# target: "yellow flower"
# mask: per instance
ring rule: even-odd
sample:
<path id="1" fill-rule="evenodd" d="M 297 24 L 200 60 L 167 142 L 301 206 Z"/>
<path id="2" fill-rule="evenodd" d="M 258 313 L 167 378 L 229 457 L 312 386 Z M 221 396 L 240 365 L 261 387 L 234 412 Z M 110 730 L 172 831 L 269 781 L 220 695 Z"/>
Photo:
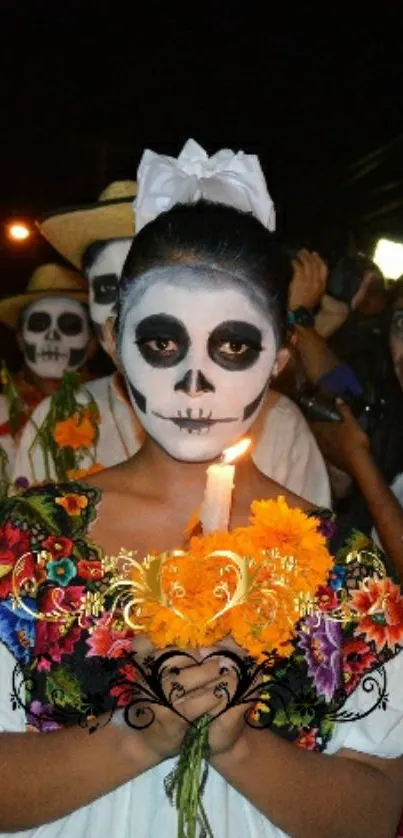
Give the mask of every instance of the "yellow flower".
<path id="1" fill-rule="evenodd" d="M 104 470 L 105 468 L 101 463 L 95 463 L 87 469 L 71 469 L 67 471 L 67 479 L 70 481 L 74 481 L 81 480 L 86 477 Z"/>
<path id="2" fill-rule="evenodd" d="M 64 496 L 55 499 L 56 504 L 61 505 L 70 516 L 76 516 L 80 515 L 81 511 L 87 507 L 88 503 L 88 499 L 85 495 L 81 495 L 74 493 L 69 493 Z"/>
<path id="3" fill-rule="evenodd" d="M 210 646 L 230 633 L 236 643 L 261 661 L 266 653 L 275 652 L 282 657 L 290 654 L 298 623 L 302 616 L 300 602 L 310 601 L 315 605 L 315 595 L 319 586 L 326 583 L 333 561 L 327 549 L 325 539 L 320 533 L 317 519 L 309 517 L 301 510 L 288 507 L 283 497 L 275 501 L 262 501 L 253 503 L 251 523 L 248 527 L 191 538 L 188 550 L 181 554 L 168 554 L 155 557 L 156 565 L 151 562 L 147 568 L 138 564 L 133 576 L 135 619 L 156 647 L 177 646 L 184 649 L 199 646 Z M 222 550 L 226 555 L 213 555 Z"/>
<path id="4" fill-rule="evenodd" d="M 53 437 L 58 446 L 62 448 L 68 447 L 76 450 L 82 448 L 89 448 L 94 441 L 96 432 L 94 426 L 87 414 L 76 414 L 65 420 L 59 421 L 56 425 L 53 432 Z"/>

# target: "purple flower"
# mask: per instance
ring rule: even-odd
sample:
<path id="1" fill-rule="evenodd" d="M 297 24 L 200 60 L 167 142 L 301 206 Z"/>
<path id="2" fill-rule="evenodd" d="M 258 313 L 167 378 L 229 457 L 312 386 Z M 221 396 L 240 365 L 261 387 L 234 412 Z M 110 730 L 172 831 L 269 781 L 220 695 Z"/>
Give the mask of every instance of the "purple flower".
<path id="1" fill-rule="evenodd" d="M 329 701 L 333 696 L 342 679 L 341 658 L 341 651 L 342 635 L 339 623 L 327 619 L 320 615 L 316 615 L 305 620 L 299 635 L 298 645 L 303 652 L 308 666 L 308 674 L 314 683 L 317 693 L 324 696 Z"/>
<path id="2" fill-rule="evenodd" d="M 24 490 L 28 488 L 29 486 L 29 482 L 27 478 L 23 476 L 19 476 L 19 477 L 15 479 L 14 484 L 16 489 L 20 490 Z"/>
<path id="3" fill-rule="evenodd" d="M 41 732 L 48 732 L 57 730 L 61 727 L 57 723 L 52 720 L 52 706 L 49 704 L 42 704 L 39 700 L 34 700 L 30 705 L 27 715 L 27 724 Z"/>
<path id="4" fill-rule="evenodd" d="M 334 521 L 330 518 L 322 517 L 318 517 L 319 527 L 319 531 L 326 539 L 331 540 L 334 536 L 337 530 L 337 526 Z"/>

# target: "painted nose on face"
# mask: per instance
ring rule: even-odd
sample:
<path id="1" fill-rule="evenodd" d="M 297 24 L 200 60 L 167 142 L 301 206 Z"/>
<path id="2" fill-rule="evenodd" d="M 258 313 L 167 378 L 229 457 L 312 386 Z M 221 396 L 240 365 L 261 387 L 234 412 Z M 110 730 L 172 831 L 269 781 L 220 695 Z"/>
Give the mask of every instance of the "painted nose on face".
<path id="1" fill-rule="evenodd" d="M 61 336 L 57 329 L 50 327 L 46 333 L 44 337 L 48 340 L 59 341 L 61 340 Z"/>
<path id="2" fill-rule="evenodd" d="M 174 387 L 175 392 L 182 392 L 192 397 L 196 397 L 204 393 L 215 392 L 215 387 L 211 384 L 200 370 L 188 370 L 180 381 Z"/>

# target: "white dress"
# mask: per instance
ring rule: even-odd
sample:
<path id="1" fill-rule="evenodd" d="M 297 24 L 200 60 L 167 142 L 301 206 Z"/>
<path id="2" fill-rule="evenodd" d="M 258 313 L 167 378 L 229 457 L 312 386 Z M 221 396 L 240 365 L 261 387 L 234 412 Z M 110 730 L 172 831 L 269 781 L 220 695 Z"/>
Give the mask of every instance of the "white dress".
<path id="1" fill-rule="evenodd" d="M 90 804 L 55 822 L 33 829 L 11 834 L 27 838 L 176 838 L 176 812 L 170 805 L 165 795 L 163 781 L 175 761 L 169 760 Z M 385 758 L 395 758 L 403 754 L 403 655 L 400 654 L 385 665 L 389 702 L 386 710 L 380 708 L 358 722 L 338 723 L 326 753 L 335 753 L 342 747 Z M 204 796 L 204 803 L 215 838 L 284 838 L 285 833 L 273 825 L 217 773 L 211 768 Z M 21 709 L 12 710 L 10 692 L 11 677 L 15 661 L 4 645 L 0 643 L 0 731 L 23 732 L 25 728 L 25 715 Z M 343 709 L 364 711 L 374 699 L 359 686 L 349 698 Z M 3 837 L 12 833 L 0 833 Z"/>
<path id="2" fill-rule="evenodd" d="M 329 481 L 324 461 L 312 434 L 299 409 L 291 400 L 270 390 L 268 396 L 260 414 L 256 428 L 255 446 L 252 455 L 257 468 L 264 474 L 295 494 L 322 508 L 329 508 L 331 499 Z M 114 375 L 89 382 L 78 395 L 79 401 L 88 402 L 87 390 L 97 402 L 101 418 L 100 431 L 96 460 L 105 467 L 116 465 L 136 453 L 141 447 L 144 437 L 144 432 L 133 411 L 125 399 Z M 34 424 L 39 427 L 48 413 L 50 400 L 45 398 L 32 414 L 32 423 L 27 424 L 22 435 L 15 458 L 13 473 L 13 481 L 24 476 L 30 485 L 44 481 L 46 477 L 44 462 L 41 450 L 38 445 L 33 445 L 36 434 Z M 88 468 L 91 463 L 88 457 L 82 464 L 81 468 Z M 51 471 L 50 478 L 55 479 L 56 475 Z"/>

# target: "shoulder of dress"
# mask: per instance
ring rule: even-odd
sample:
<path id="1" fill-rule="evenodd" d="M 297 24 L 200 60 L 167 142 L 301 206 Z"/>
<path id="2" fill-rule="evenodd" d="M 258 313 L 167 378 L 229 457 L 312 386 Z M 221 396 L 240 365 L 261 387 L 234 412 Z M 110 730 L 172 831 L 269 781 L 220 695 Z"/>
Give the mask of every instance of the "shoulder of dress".
<path id="1" fill-rule="evenodd" d="M 24 492 L 4 499 L 0 503 L 0 526 L 10 523 L 26 531 L 32 529 L 37 532 L 59 535 L 84 536 L 97 513 L 96 508 L 101 499 L 102 493 L 98 488 L 92 487 L 79 482 L 42 484 L 28 489 Z"/>

